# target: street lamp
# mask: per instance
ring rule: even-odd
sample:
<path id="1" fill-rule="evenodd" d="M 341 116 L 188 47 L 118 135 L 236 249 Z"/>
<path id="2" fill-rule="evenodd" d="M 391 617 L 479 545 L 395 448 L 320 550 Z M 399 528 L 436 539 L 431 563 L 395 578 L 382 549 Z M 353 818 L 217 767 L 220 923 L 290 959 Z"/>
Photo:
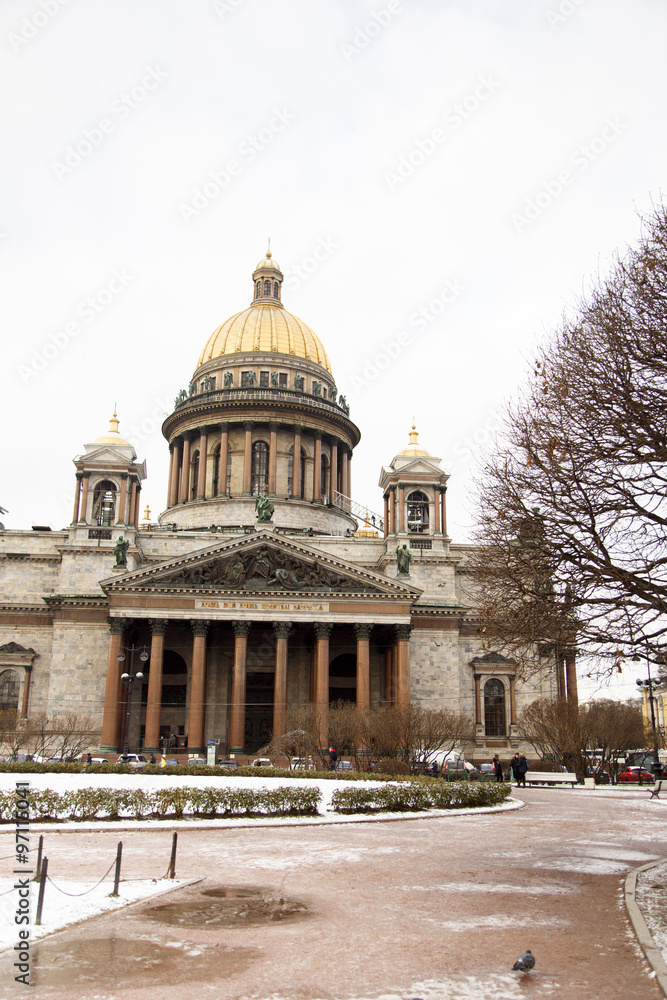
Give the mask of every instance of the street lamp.
<path id="1" fill-rule="evenodd" d="M 661 770 L 659 759 L 659 744 L 653 700 L 653 691 L 663 686 L 664 682 L 660 679 L 652 679 L 651 677 L 648 644 L 646 649 L 647 679 L 637 679 L 636 683 L 639 688 L 648 692 L 648 699 L 650 708 L 651 724 L 653 739 L 654 758 L 653 771 L 655 777 Z"/>
<path id="2" fill-rule="evenodd" d="M 120 679 L 122 683 L 127 685 L 125 730 L 123 750 L 124 755 L 128 753 L 129 745 L 129 736 L 131 705 L 132 685 L 135 680 L 143 680 L 143 673 L 140 669 L 134 672 L 134 655 L 137 650 L 141 648 L 141 653 L 139 657 L 142 665 L 149 659 L 149 654 L 145 645 L 141 647 L 136 647 L 133 643 L 129 649 L 130 657 L 129 671 L 122 673 Z M 126 660 L 126 653 L 123 649 L 116 657 L 120 664 Z"/>

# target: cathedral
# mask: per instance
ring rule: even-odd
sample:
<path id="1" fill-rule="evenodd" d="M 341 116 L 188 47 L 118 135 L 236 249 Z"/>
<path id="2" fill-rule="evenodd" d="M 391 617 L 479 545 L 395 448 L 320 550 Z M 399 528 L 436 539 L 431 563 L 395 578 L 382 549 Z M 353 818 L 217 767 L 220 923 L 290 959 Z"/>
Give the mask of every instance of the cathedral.
<path id="1" fill-rule="evenodd" d="M 515 723 L 520 709 L 537 697 L 553 696 L 554 677 L 520 681 L 513 662 L 485 649 L 466 592 L 466 546 L 454 544 L 447 533 L 447 477 L 439 458 L 422 449 L 414 425 L 403 448 L 379 472 L 383 503 L 377 513 L 357 506 L 353 498 L 353 452 L 361 437 L 319 337 L 282 304 L 283 275 L 269 251 L 252 274 L 252 303 L 219 326 L 206 341 L 187 388 L 180 392 L 162 428 L 170 452 L 166 506 L 155 522 L 139 511 L 146 466 L 121 434 L 115 412 L 108 430 L 77 455 L 72 522 L 67 529 L 0 530 L 0 703 L 23 718 L 72 712 L 93 719 L 101 731 L 100 752 L 111 754 L 127 743 L 151 753 L 168 746 L 176 753 L 199 754 L 214 740 L 222 753 L 249 754 L 285 731 L 288 709 L 308 702 L 317 706 L 325 745 L 328 705 L 344 699 L 365 710 L 407 704 L 462 710 L 475 722 L 475 746 L 467 754 L 479 760 L 519 749 Z"/>

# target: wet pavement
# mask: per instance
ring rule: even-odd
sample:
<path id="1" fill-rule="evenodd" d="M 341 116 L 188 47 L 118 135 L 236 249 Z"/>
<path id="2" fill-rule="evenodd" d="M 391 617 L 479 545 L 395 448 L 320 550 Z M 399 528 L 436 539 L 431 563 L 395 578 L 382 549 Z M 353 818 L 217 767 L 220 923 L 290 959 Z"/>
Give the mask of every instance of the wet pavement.
<path id="1" fill-rule="evenodd" d="M 32 997 L 41 1000 L 153 1000 L 159 998 L 234 1000 L 509 1000 L 557 998 L 568 1000 L 660 1000 L 663 995 L 635 938 L 624 907 L 623 886 L 629 870 L 667 855 L 667 805 L 644 797 L 534 788 L 520 791 L 527 808 L 516 812 L 356 825 L 179 831 L 178 877 L 201 881 L 150 901 L 86 921 L 32 946 Z M 101 830 L 91 833 L 46 833 L 50 872 L 63 878 L 100 878 L 119 835 Z M 123 834 L 123 878 L 152 876 L 169 855 L 170 831 L 128 831 Z M 13 984 L 12 958 L 0 956 L 0 998 L 23 995 L 25 986 Z M 537 958 L 531 974 L 511 973 L 512 962 L 529 947 Z M 8 855 L 9 834 L 1 834 L 0 856 Z"/>

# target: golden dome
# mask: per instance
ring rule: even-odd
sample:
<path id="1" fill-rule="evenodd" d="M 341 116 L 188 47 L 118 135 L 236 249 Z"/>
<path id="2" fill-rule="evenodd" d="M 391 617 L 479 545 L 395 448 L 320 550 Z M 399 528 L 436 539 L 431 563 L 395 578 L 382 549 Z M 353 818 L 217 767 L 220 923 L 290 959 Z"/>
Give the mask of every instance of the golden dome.
<path id="1" fill-rule="evenodd" d="M 412 428 L 409 435 L 410 437 L 410 443 L 404 450 L 399 453 L 397 457 L 430 456 L 429 452 L 420 448 L 418 441 L 418 433 L 416 429 L 415 423 L 413 418 Z"/>
<path id="2" fill-rule="evenodd" d="M 110 426 L 108 432 L 104 435 L 102 435 L 95 439 L 95 444 L 104 444 L 119 445 L 131 447 L 130 443 L 121 437 L 118 431 L 119 422 L 116 411 L 114 408 L 114 412 L 110 422 Z"/>
<path id="3" fill-rule="evenodd" d="M 280 303 L 270 303 L 265 300 L 234 315 L 217 328 L 209 338 L 198 360 L 197 367 L 214 358 L 236 354 L 257 352 L 282 354 L 305 359 L 317 364 L 331 373 L 330 362 L 321 342 L 314 332 L 300 319 L 287 311 Z"/>

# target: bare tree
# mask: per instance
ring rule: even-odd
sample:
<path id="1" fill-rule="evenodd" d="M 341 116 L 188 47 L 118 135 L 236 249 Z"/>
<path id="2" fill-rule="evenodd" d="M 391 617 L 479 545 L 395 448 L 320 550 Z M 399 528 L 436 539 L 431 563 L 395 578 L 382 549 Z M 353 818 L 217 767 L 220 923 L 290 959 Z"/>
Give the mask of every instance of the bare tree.
<path id="1" fill-rule="evenodd" d="M 0 743 L 6 749 L 8 756 L 15 757 L 19 755 L 26 745 L 27 739 L 27 733 L 25 727 L 20 725 L 18 716 L 16 710 L 12 709 L 4 709 L 0 711 Z"/>
<path id="2" fill-rule="evenodd" d="M 531 744 L 540 756 L 550 759 L 583 777 L 585 773 L 585 760 L 586 736 L 581 727 L 579 710 L 576 704 L 543 698 L 533 701 L 519 716 L 517 722 L 517 734 Z"/>
<path id="3" fill-rule="evenodd" d="M 482 629 L 489 643 L 509 652 L 525 670 L 541 667 L 545 653 L 565 656 L 576 646 L 579 653 L 595 658 L 598 671 L 610 672 L 645 643 L 659 656 L 667 633 L 667 211 L 659 206 L 645 219 L 639 244 L 615 262 L 609 279 L 601 281 L 537 353 L 534 377 L 509 407 L 495 453 L 485 462 L 476 487 L 477 553 L 473 570 Z"/>
<path id="4" fill-rule="evenodd" d="M 597 764 L 602 771 L 614 772 L 619 757 L 629 750 L 643 746 L 646 740 L 646 736 L 640 701 L 618 702 L 607 699 L 601 699 L 582 705 L 580 711 L 580 722 L 582 737 L 586 747 L 595 758 Z"/>

